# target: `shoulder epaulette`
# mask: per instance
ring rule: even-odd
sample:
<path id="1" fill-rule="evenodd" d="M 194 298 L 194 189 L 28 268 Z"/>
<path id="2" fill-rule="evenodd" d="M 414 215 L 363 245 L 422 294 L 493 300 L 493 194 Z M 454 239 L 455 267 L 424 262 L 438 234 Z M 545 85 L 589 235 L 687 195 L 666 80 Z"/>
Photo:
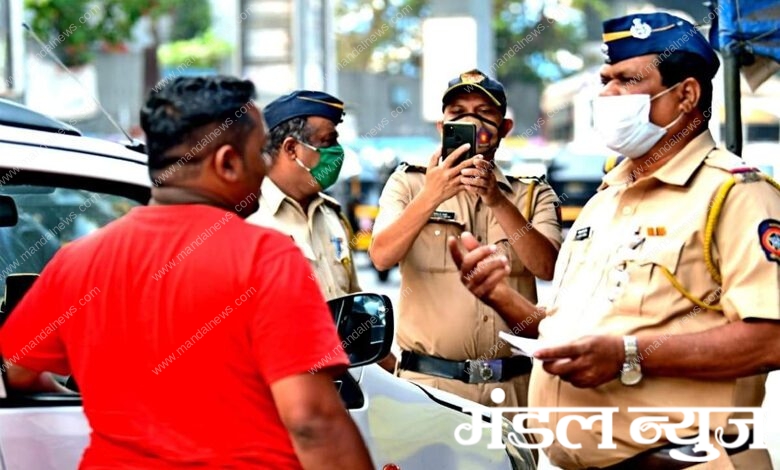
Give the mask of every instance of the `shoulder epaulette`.
<path id="1" fill-rule="evenodd" d="M 730 173 L 735 174 L 739 174 L 751 172 L 758 172 L 759 170 L 758 168 L 752 167 L 739 167 L 737 168 L 733 168 L 729 170 Z"/>
<path id="2" fill-rule="evenodd" d="M 761 172 L 758 168 L 750 167 L 743 167 L 739 168 L 734 168 L 728 171 L 733 175 L 735 179 L 739 183 L 743 183 L 759 181 L 763 179 Z"/>
<path id="3" fill-rule="evenodd" d="M 406 162 L 402 162 L 399 166 L 397 171 L 400 171 L 410 173 L 421 173 L 426 174 L 427 168 L 422 166 L 414 165 Z"/>
<path id="4" fill-rule="evenodd" d="M 730 175 L 734 179 L 736 183 L 743 183 L 759 181 L 763 179 L 761 172 L 758 168 L 747 166 L 744 161 L 735 156 L 729 158 L 721 153 L 720 156 L 709 157 L 704 160 L 704 164 L 710 167 L 719 169 Z"/>
<path id="5" fill-rule="evenodd" d="M 341 204 L 336 199 L 331 196 L 324 193 L 319 193 L 319 195 L 323 200 L 325 204 L 337 210 L 337 211 L 341 211 Z"/>
<path id="6" fill-rule="evenodd" d="M 511 182 L 522 182 L 527 184 L 531 182 L 534 182 L 538 184 L 548 184 L 546 176 L 542 175 L 543 176 L 522 176 L 506 175 L 507 180 Z"/>

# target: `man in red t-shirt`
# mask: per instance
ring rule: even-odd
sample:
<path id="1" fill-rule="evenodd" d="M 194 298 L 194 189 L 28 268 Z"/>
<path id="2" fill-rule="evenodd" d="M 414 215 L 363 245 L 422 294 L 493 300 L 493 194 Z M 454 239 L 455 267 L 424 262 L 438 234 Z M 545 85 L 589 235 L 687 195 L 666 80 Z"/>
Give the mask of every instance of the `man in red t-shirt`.
<path id="1" fill-rule="evenodd" d="M 332 381 L 348 365 L 329 311 L 305 259 L 287 236 L 246 223 L 243 219 L 257 209 L 257 192 L 266 170 L 260 154 L 266 139 L 261 114 L 252 101 L 255 89 L 251 82 L 225 77 L 177 78 L 151 95 L 140 115 L 147 138 L 150 173 L 154 183 L 150 205 L 141 207 L 95 233 L 60 249 L 4 325 L 1 340 L 3 357 L 15 360 L 7 371 L 7 383 L 13 390 L 62 390 L 49 372 L 73 376 L 81 391 L 85 413 L 92 428 L 91 441 L 83 457 L 80 468 L 335 468 L 364 469 L 373 468 L 365 444 L 343 405 Z"/>

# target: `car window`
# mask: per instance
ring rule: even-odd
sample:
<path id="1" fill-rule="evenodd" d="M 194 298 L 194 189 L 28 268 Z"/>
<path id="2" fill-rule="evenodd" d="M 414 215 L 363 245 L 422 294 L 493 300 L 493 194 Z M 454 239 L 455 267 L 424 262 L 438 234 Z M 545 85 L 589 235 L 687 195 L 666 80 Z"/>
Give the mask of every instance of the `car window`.
<path id="1" fill-rule="evenodd" d="M 0 226 L 0 286 L 4 286 L 7 275 L 15 273 L 40 273 L 45 265 L 62 246 L 92 232 L 127 213 L 131 208 L 140 204 L 136 201 L 116 195 L 62 187 L 26 185 L 20 186 L 7 185 L 0 187 L 0 195 L 11 197 L 16 206 L 18 221 L 14 226 Z M 7 199 L 4 204 L 11 203 Z"/>

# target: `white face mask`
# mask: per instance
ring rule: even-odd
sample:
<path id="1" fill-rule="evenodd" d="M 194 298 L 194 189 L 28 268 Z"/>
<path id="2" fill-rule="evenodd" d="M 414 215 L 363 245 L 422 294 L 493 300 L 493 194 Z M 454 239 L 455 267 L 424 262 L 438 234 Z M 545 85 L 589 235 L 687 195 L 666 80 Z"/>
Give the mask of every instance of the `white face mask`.
<path id="1" fill-rule="evenodd" d="M 669 92 L 679 85 L 679 83 L 651 97 L 647 94 L 635 94 L 598 97 L 594 99 L 593 106 L 594 129 L 602 136 L 607 147 L 631 159 L 639 158 L 652 148 L 681 117 L 682 113 L 667 126 L 661 127 L 650 122 L 651 102 Z"/>

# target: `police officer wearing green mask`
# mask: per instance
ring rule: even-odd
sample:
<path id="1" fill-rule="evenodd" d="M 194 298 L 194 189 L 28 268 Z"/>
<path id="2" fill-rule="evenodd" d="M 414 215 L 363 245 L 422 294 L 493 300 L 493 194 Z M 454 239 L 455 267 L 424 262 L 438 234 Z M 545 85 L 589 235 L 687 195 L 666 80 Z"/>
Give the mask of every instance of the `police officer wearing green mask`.
<path id="1" fill-rule="evenodd" d="M 339 145 L 336 127 L 342 120 L 345 106 L 341 100 L 323 92 L 299 90 L 274 100 L 262 110 L 270 133 L 264 149 L 268 172 L 262 184 L 258 211 L 247 218 L 249 222 L 276 229 L 290 236 L 310 262 L 325 297 L 329 299 L 360 291 L 350 250 L 351 229 L 341 214 L 340 203 L 323 192 L 336 182 L 344 159 L 344 149 Z"/>
<path id="2" fill-rule="evenodd" d="M 330 299 L 360 291 L 350 248 L 352 230 L 337 200 L 321 192 L 332 186 L 337 180 L 344 160 L 344 149 L 339 145 L 336 127 L 342 120 L 345 106 L 342 101 L 324 92 L 300 90 L 276 99 L 265 107 L 263 111 L 269 133 L 264 151 L 268 170 L 262 184 L 258 210 L 248 218 L 248 222 L 276 229 L 290 236 L 310 262 L 325 298 Z M 395 371 L 395 357 L 391 354 L 378 364 L 389 371 Z"/>

